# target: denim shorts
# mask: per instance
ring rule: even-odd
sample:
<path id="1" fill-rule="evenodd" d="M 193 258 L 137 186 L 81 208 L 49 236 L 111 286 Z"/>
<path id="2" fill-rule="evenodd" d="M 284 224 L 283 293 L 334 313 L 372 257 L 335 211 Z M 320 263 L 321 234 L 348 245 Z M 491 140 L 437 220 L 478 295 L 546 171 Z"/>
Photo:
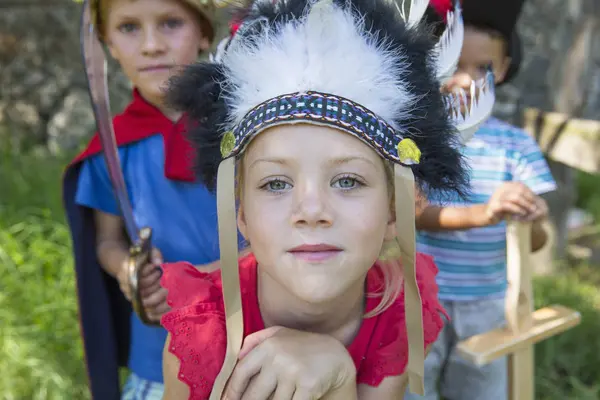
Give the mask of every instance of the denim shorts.
<path id="1" fill-rule="evenodd" d="M 449 400 L 506 400 L 508 393 L 507 357 L 501 358 L 481 367 L 461 358 L 456 352 L 457 343 L 469 337 L 495 329 L 505 324 L 504 299 L 486 299 L 477 301 L 440 301 L 451 318 L 451 322 L 446 322 L 437 340 L 431 347 L 425 362 L 425 396 L 420 396 L 407 392 L 404 400 L 415 400 L 419 399 L 436 400 L 443 398 Z"/>
<path id="2" fill-rule="evenodd" d="M 164 387 L 163 383 L 150 381 L 141 378 L 131 372 L 124 386 L 121 400 L 162 400 L 163 397 Z"/>

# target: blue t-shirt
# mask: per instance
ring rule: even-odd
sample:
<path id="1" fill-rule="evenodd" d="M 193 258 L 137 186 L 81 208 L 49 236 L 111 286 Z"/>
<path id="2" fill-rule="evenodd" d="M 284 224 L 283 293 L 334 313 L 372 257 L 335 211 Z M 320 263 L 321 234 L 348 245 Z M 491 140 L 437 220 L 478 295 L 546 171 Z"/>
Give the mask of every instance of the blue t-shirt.
<path id="1" fill-rule="evenodd" d="M 123 171 L 136 222 L 139 227 L 150 226 L 153 230 L 153 246 L 161 251 L 165 262 L 187 261 L 195 265 L 207 264 L 219 259 L 216 198 L 202 184 L 174 181 L 167 179 L 164 174 L 164 148 L 162 135 L 155 135 L 139 142 L 120 148 L 119 152 Z M 129 368 L 141 378 L 157 382 L 163 382 L 162 367 L 162 353 L 167 333 L 162 327 L 149 327 L 143 324 L 136 314 L 132 313 L 131 345 L 130 349 Z M 120 213 L 114 195 L 103 156 L 97 155 L 84 161 L 80 173 L 76 201 L 80 205 L 117 215 Z"/>
<path id="2" fill-rule="evenodd" d="M 507 286 L 506 265 L 506 223 L 501 223 L 493 226 L 461 231 L 427 232 L 421 231 L 417 236 L 418 250 L 433 257 L 439 269 L 437 280 L 439 287 L 439 298 L 444 300 L 465 301 L 487 298 L 503 298 Z M 527 133 L 491 117 L 464 147 L 463 152 L 471 169 L 472 196 L 468 202 L 454 201 L 442 205 L 460 207 L 487 203 L 497 188 L 505 182 L 514 181 L 522 182 L 538 195 L 554 190 L 556 186 L 546 162 L 536 142 Z"/>

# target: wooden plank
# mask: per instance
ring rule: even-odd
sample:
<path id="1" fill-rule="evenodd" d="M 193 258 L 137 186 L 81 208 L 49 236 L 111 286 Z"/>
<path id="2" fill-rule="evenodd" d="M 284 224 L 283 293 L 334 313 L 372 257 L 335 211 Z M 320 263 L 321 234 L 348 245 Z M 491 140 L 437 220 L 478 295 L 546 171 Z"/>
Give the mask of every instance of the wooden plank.
<path id="1" fill-rule="evenodd" d="M 533 326 L 532 313 L 534 309 L 533 300 L 531 246 L 531 228 L 530 224 L 509 221 L 506 226 L 507 276 L 508 286 L 505 297 L 505 317 L 507 326 L 514 335 L 528 330 Z"/>
<path id="2" fill-rule="evenodd" d="M 542 151 L 551 159 L 573 168 L 593 174 L 600 173 L 600 121 L 577 119 L 571 119 L 565 114 L 553 112 L 544 112 L 535 108 L 527 108 L 523 115 L 523 129 L 536 139 Z"/>
<path id="3" fill-rule="evenodd" d="M 459 343 L 457 349 L 460 356 L 480 366 L 488 364 L 496 359 L 507 355 L 520 349 L 534 344 L 563 332 L 579 324 L 581 319 L 581 313 L 558 304 L 535 311 L 532 316 L 532 328 L 523 332 L 515 334 L 506 326 L 489 332 L 474 336 Z"/>
<path id="4" fill-rule="evenodd" d="M 532 345 L 518 350 L 508 356 L 508 400 L 533 400 L 535 395 L 534 372 L 534 349 Z"/>

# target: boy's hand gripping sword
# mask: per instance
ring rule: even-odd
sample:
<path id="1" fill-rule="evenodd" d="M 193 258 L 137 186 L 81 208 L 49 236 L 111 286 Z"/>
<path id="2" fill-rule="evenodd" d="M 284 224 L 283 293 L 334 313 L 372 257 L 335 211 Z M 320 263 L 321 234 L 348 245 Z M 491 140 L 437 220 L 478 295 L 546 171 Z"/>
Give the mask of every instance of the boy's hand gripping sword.
<path id="1" fill-rule="evenodd" d="M 90 2 L 96 0 L 84 0 L 82 14 L 80 38 L 83 57 L 89 92 L 97 126 L 99 138 L 101 142 L 109 176 L 131 246 L 128 266 L 129 286 L 131 291 L 133 308 L 144 324 L 150 325 L 160 325 L 149 319 L 143 306 L 138 284 L 141 267 L 150 261 L 152 232 L 150 228 L 138 229 L 135 222 L 122 171 L 111 117 L 107 81 L 107 65 L 104 51 L 96 30 L 95 19 L 92 13 Z"/>

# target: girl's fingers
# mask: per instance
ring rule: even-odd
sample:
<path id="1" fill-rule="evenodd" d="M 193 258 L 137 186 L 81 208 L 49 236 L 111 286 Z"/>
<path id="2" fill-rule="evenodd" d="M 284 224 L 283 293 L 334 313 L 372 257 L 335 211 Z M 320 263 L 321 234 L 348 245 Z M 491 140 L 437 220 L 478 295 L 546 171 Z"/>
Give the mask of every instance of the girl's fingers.
<path id="1" fill-rule="evenodd" d="M 255 375 L 259 373 L 263 365 L 264 353 L 259 350 L 261 349 L 255 349 L 255 351 L 250 352 L 242 359 L 237 364 L 229 380 L 225 393 L 224 400 L 242 400 L 242 397 L 250 381 Z"/>
<path id="2" fill-rule="evenodd" d="M 312 400 L 315 398 L 312 394 L 311 392 L 306 389 L 303 389 L 297 386 L 293 396 L 289 399 L 294 400 Z"/>
<path id="3" fill-rule="evenodd" d="M 274 326 L 254 333 L 248 336 L 244 339 L 242 347 L 239 354 L 238 359 L 241 359 L 247 354 L 251 351 L 257 346 L 269 338 L 275 335 L 282 327 L 278 326 Z"/>
<path id="4" fill-rule="evenodd" d="M 270 400 L 290 400 L 295 399 L 296 386 L 295 382 L 287 381 L 281 382 L 283 381 L 277 381 L 277 387 L 274 394 Z"/>
<path id="5" fill-rule="evenodd" d="M 269 399 L 276 389 L 278 385 L 277 375 L 273 371 L 268 368 L 262 368 L 258 374 L 251 378 L 242 396 L 242 400 L 263 400 Z"/>

